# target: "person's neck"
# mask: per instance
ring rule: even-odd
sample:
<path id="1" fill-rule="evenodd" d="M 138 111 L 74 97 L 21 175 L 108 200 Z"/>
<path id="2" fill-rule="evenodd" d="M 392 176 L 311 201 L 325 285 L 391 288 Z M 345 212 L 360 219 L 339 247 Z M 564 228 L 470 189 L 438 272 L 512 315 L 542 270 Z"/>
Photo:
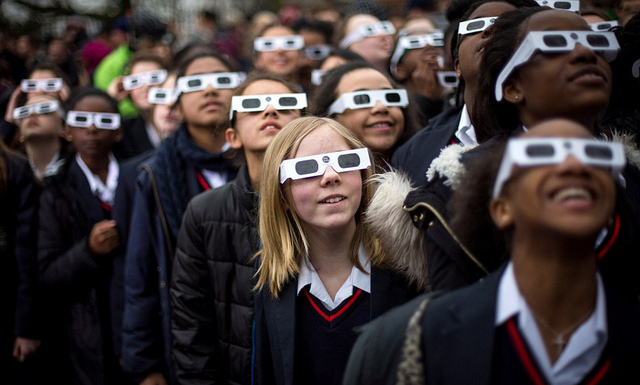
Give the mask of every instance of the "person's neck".
<path id="1" fill-rule="evenodd" d="M 93 174 L 97 175 L 103 183 L 107 183 L 106 182 L 109 172 L 109 167 L 110 159 L 108 155 L 92 157 L 79 154 L 84 163 L 86 164 Z"/>
<path id="2" fill-rule="evenodd" d="M 465 87 L 463 95 L 463 101 L 466 106 L 469 117 L 471 119 L 472 114 L 473 104 L 475 100 L 474 98 L 475 92 L 475 88 L 473 85 L 467 84 L 465 82 Z"/>
<path id="3" fill-rule="evenodd" d="M 260 187 L 261 176 L 261 172 L 265 151 L 245 151 L 244 154 L 246 162 L 248 172 L 253 192 L 258 192 Z"/>
<path id="4" fill-rule="evenodd" d="M 599 114 L 594 115 L 594 111 L 578 111 L 580 112 L 563 114 L 561 117 L 572 120 L 582 125 L 593 132 L 599 119 Z M 528 112 L 521 109 L 520 115 L 521 119 L 520 118 L 521 124 L 525 127 L 530 128 L 546 120 L 559 117 L 559 115 L 540 115 L 540 116 L 527 113 Z"/>
<path id="5" fill-rule="evenodd" d="M 38 171 L 42 174 L 51 161 L 60 153 L 61 147 L 60 138 L 57 136 L 51 137 L 31 138 L 25 141 L 25 150 L 29 158 L 33 163 Z"/>
<path id="6" fill-rule="evenodd" d="M 226 142 L 224 132 L 213 127 L 199 127 L 187 124 L 187 129 L 189 134 L 196 145 L 202 149 L 210 153 L 220 153 Z"/>
<path id="7" fill-rule="evenodd" d="M 346 228 L 334 229 L 329 231 L 321 230 L 306 232 L 309 243 L 309 258 L 319 276 L 332 299 L 333 299 L 350 274 L 353 264 L 350 258 L 351 245 L 356 229 L 355 219 Z"/>
<path id="8" fill-rule="evenodd" d="M 597 288 L 597 271 L 595 251 L 595 236 L 580 240 L 557 237 L 547 234 L 538 234 L 527 240 L 514 238 L 511 256 L 516 280 L 519 289 L 533 313 L 552 329 L 559 332 L 566 330 L 595 307 Z"/>

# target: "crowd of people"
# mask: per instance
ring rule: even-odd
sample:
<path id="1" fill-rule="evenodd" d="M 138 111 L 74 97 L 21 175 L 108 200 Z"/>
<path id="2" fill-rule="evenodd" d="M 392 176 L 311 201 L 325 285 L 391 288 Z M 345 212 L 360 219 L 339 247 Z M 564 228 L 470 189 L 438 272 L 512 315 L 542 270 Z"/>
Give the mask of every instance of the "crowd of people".
<path id="1" fill-rule="evenodd" d="M 289 5 L 278 12 L 261 11 L 231 27 L 221 25 L 215 11 L 201 10 L 195 33 L 183 36 L 149 9 L 134 9 L 89 37 L 78 18 L 70 17 L 65 34 L 40 41 L 34 35 L 4 36 L 0 49 L 0 135 L 0 249 L 8 310 L 2 325 L 7 385 L 72 384 L 84 385 L 273 384 L 615 384 L 640 382 L 640 104 L 640 8 L 637 0 L 486 0 L 412 1 L 393 11 L 372 0 L 357 0 L 339 8 L 329 3 L 307 9 Z"/>

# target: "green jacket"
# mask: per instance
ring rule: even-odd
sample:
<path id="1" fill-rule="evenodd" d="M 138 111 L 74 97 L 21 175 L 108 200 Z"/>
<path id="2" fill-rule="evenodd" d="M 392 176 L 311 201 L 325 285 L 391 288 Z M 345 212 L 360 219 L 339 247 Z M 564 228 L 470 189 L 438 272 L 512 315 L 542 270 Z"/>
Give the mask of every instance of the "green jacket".
<path id="1" fill-rule="evenodd" d="M 94 73 L 94 86 L 98 88 L 106 91 L 113 80 L 119 76 L 123 75 L 124 68 L 133 53 L 126 42 L 114 50 L 100 62 Z M 123 118 L 134 117 L 138 114 L 137 110 L 130 98 L 126 98 L 119 103 L 120 112 Z"/>

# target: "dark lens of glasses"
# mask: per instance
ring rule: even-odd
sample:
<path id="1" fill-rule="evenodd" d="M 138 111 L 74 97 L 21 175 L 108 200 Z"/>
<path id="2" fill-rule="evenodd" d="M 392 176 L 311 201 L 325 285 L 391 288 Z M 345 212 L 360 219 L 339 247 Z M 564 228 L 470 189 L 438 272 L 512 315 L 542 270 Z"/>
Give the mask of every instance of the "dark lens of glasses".
<path id="1" fill-rule="evenodd" d="M 202 85 L 202 81 L 199 79 L 192 79 L 188 81 L 187 84 L 190 87 L 198 87 Z"/>
<path id="2" fill-rule="evenodd" d="M 369 26 L 368 26 L 364 29 L 366 33 L 366 34 L 370 35 L 374 33 L 375 31 L 373 27 Z"/>
<path id="3" fill-rule="evenodd" d="M 306 160 L 304 161 L 300 161 L 296 163 L 295 168 L 296 172 L 300 175 L 304 175 L 314 173 L 318 171 L 318 163 L 314 160 Z"/>
<path id="4" fill-rule="evenodd" d="M 542 144 L 537 145 L 529 145 L 526 149 L 526 154 L 531 157 L 548 157 L 554 155 L 555 151 L 553 146 Z"/>
<path id="5" fill-rule="evenodd" d="M 483 29 L 485 25 L 485 21 L 481 20 L 480 20 L 469 23 L 467 26 L 467 31 L 475 31 Z"/>
<path id="6" fill-rule="evenodd" d="M 362 95 L 355 95 L 354 98 L 354 103 L 357 105 L 366 104 L 370 102 L 370 100 L 369 96 L 365 94 L 360 94 Z"/>
<path id="7" fill-rule="evenodd" d="M 296 98 L 292 97 L 281 97 L 279 100 L 280 105 L 284 107 L 285 106 L 289 106 L 287 107 L 294 106 L 298 103 L 297 102 Z"/>
<path id="8" fill-rule="evenodd" d="M 293 40 L 287 40 L 286 42 L 285 40 L 285 45 L 290 46 L 291 46 L 295 45 L 295 41 Z"/>
<path id="9" fill-rule="evenodd" d="M 51 105 L 41 105 L 39 109 L 38 108 L 38 113 L 44 114 L 49 113 L 53 111 L 53 106 Z"/>
<path id="10" fill-rule="evenodd" d="M 600 30 L 609 30 L 611 28 L 611 24 L 607 24 L 609 23 L 605 24 L 602 24 L 597 26 L 597 29 Z"/>
<path id="11" fill-rule="evenodd" d="M 255 98 L 250 98 L 252 99 L 245 99 L 244 101 L 243 99 L 241 104 L 243 108 L 255 108 L 259 107 L 261 103 L 259 99 Z"/>
<path id="12" fill-rule="evenodd" d="M 113 119 L 108 117 L 104 117 L 100 119 L 100 123 L 105 124 L 109 124 L 109 125 L 113 123 Z"/>
<path id="13" fill-rule="evenodd" d="M 386 101 L 391 103 L 395 103 L 400 102 L 400 100 L 401 98 L 399 93 L 387 93 L 385 96 Z"/>
<path id="14" fill-rule="evenodd" d="M 231 81 L 230 77 L 219 77 L 218 79 L 218 83 L 227 85 L 231 83 Z"/>
<path id="15" fill-rule="evenodd" d="M 544 43 L 549 47 L 566 47 L 567 45 L 567 41 L 564 36 L 560 35 L 547 35 L 543 37 L 543 39 Z"/>
<path id="16" fill-rule="evenodd" d="M 448 83 L 455 83 L 457 81 L 457 77 L 453 76 L 444 76 L 444 81 Z"/>
<path id="17" fill-rule="evenodd" d="M 88 121 L 88 118 L 85 116 L 76 116 L 75 120 L 78 122 L 79 122 L 83 123 Z"/>
<path id="18" fill-rule="evenodd" d="M 604 36 L 598 34 L 594 34 L 592 35 L 588 35 L 587 37 L 587 41 L 591 46 L 596 47 L 608 47 L 609 45 L 608 39 Z"/>
<path id="19" fill-rule="evenodd" d="M 570 2 L 558 1 L 553 4 L 553 7 L 557 9 L 569 9 L 571 8 L 571 4 Z"/>
<path id="20" fill-rule="evenodd" d="M 157 94 L 156 92 L 156 96 L 157 98 L 161 98 L 163 99 L 167 97 L 166 93 L 164 93 L 158 92 Z"/>
<path id="21" fill-rule="evenodd" d="M 585 154 L 591 158 L 598 159 L 613 159 L 613 153 L 609 147 L 593 145 L 587 145 L 585 148 Z"/>
<path id="22" fill-rule="evenodd" d="M 350 168 L 358 166 L 360 163 L 360 157 L 356 154 L 343 154 L 345 155 L 340 155 L 338 158 L 338 163 L 341 168 Z"/>
<path id="23" fill-rule="evenodd" d="M 25 117 L 29 115 L 30 111 L 28 108 L 23 108 L 18 111 L 18 115 L 21 117 Z"/>
<path id="24" fill-rule="evenodd" d="M 273 42 L 269 41 L 265 41 L 264 44 L 265 47 L 271 47 L 273 44 Z"/>

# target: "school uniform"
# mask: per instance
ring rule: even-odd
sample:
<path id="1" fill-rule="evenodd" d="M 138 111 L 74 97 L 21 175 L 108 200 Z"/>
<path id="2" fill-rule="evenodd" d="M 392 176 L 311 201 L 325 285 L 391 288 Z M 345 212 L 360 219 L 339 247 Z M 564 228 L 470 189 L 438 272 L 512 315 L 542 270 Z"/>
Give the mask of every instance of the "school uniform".
<path id="1" fill-rule="evenodd" d="M 505 266 L 478 283 L 431 299 L 424 310 L 417 310 L 428 294 L 420 297 L 408 304 L 392 311 L 366 326 L 353 349 L 344 379 L 344 384 L 390 384 L 396 382 L 399 368 L 408 361 L 401 358 L 409 319 L 416 314 L 422 314 L 419 323 L 422 335 L 420 345 L 421 357 L 418 361 L 423 375 L 418 383 L 433 384 L 565 384 L 569 383 L 598 384 L 640 383 L 640 373 L 637 369 L 640 354 L 640 305 L 626 298 L 605 281 L 598 287 L 601 291 L 595 313 L 578 330 L 566 349 L 572 349 L 573 353 L 569 352 L 555 364 L 554 375 L 549 375 L 539 346 L 542 341 L 534 341 L 537 330 L 524 311 L 506 310 L 499 293 L 507 270 Z"/>
<path id="2" fill-rule="evenodd" d="M 256 383 L 287 385 L 302 383 L 311 384 L 340 383 L 351 347 L 356 337 L 355 328 L 366 323 L 394 307 L 406 302 L 415 296 L 415 292 L 407 286 L 404 279 L 398 274 L 371 266 L 369 275 L 364 275 L 369 279 L 353 279 L 352 291 L 342 289 L 336 295 L 336 303 L 324 292 L 317 290 L 319 278 L 311 279 L 305 277 L 304 268 L 299 277 L 286 284 L 278 299 L 274 299 L 269 289 L 265 288 L 256 294 L 255 303 L 256 343 Z"/>
<path id="3" fill-rule="evenodd" d="M 109 254 L 96 256 L 89 253 L 88 238 L 94 225 L 103 220 L 112 219 L 116 221 L 119 233 L 123 232 L 120 226 L 126 222 L 118 208 L 124 179 L 135 177 L 135 168 L 123 167 L 111 156 L 107 184 L 96 183 L 96 178 L 78 156 L 73 155 L 66 159 L 65 165 L 58 175 L 45 179 L 43 192 L 40 201 L 39 250 L 38 254 L 40 280 L 54 313 L 50 314 L 52 319 L 63 322 L 64 330 L 49 330 L 66 338 L 57 342 L 68 344 L 68 362 L 71 366 L 74 383 L 91 384 L 127 383 L 120 368 L 119 359 L 119 327 L 124 298 L 122 294 L 123 258 L 123 243 Z"/>

